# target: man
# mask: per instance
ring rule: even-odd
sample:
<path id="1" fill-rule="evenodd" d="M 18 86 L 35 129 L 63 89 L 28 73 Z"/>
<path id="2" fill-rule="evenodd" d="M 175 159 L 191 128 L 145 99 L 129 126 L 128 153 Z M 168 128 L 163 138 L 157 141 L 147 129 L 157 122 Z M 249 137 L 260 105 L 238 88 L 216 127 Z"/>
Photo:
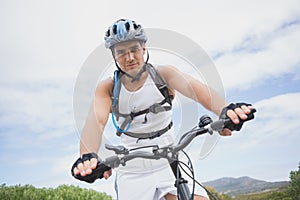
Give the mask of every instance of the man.
<path id="1" fill-rule="evenodd" d="M 106 32 L 105 41 L 106 47 L 110 49 L 118 70 L 115 74 L 114 79 L 109 78 L 100 82 L 95 93 L 94 104 L 86 121 L 82 134 L 80 144 L 80 152 L 81 156 L 73 166 L 72 170 L 73 176 L 79 175 L 88 177 L 96 167 L 98 159 L 95 153 L 99 151 L 103 132 L 111 112 L 113 122 L 121 139 L 121 144 L 129 149 L 151 145 L 166 146 L 174 143 L 174 135 L 172 125 L 172 100 L 175 95 L 175 91 L 179 92 L 185 96 L 198 102 L 207 109 L 224 118 L 229 117 L 234 124 L 239 124 L 240 119 L 245 120 L 253 107 L 249 104 L 231 104 L 227 106 L 224 99 L 190 75 L 183 73 L 173 66 L 161 66 L 155 69 L 144 57 L 147 52 L 145 44 L 148 39 L 143 28 L 131 20 L 122 19 L 115 22 Z M 118 170 L 116 176 L 116 190 L 118 198 L 126 200 L 133 199 L 165 199 L 169 200 L 177 199 L 174 185 L 175 179 L 167 160 L 162 159 L 156 160 L 134 159 Z M 206 192 L 200 188 L 195 193 L 195 199 L 208 199 Z M 219 134 L 224 135 L 231 135 L 231 130 L 226 128 Z M 103 175 L 105 179 L 111 177 L 112 171 L 108 170 Z"/>

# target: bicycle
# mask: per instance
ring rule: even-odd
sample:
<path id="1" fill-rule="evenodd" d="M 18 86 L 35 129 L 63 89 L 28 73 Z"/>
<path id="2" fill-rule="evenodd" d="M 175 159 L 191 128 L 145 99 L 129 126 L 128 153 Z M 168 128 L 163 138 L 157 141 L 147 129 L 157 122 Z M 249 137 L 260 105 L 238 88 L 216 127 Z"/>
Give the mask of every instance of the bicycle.
<path id="1" fill-rule="evenodd" d="M 230 119 L 221 119 L 213 121 L 209 116 L 205 115 L 200 118 L 199 125 L 195 127 L 189 131 L 182 135 L 177 144 L 161 148 L 159 146 L 155 145 L 140 147 L 132 149 L 128 149 L 123 146 L 116 146 L 105 144 L 105 148 L 113 151 L 116 155 L 109 157 L 104 160 L 98 160 L 97 166 L 89 176 L 93 176 L 94 180 L 103 178 L 103 173 L 111 169 L 119 167 L 121 165 L 125 166 L 128 161 L 136 158 L 153 159 L 159 159 L 164 158 L 168 160 L 171 168 L 176 179 L 175 181 L 175 185 L 177 188 L 177 195 L 179 200 L 188 200 L 193 199 L 194 193 L 195 183 L 196 183 L 205 189 L 208 194 L 216 200 L 217 198 L 207 190 L 204 186 L 194 179 L 193 165 L 189 166 L 182 162 L 178 159 L 180 151 L 184 152 L 188 159 L 190 164 L 192 164 L 187 154 L 182 150 L 185 148 L 192 142 L 192 140 L 198 136 L 208 133 L 212 135 L 214 131 L 219 132 L 225 128 L 229 128 L 233 131 L 237 129 L 234 127 L 236 127 Z M 188 182 L 182 177 L 180 169 L 188 175 L 193 181 L 193 188 L 192 193 L 187 184 Z M 241 120 L 241 124 L 254 118 L 255 109 L 253 109 L 246 120 Z M 181 164 L 182 164 L 189 168 L 191 175 L 187 173 L 184 169 Z M 140 150 L 145 148 L 152 148 L 152 153 Z M 85 179 L 78 174 L 75 178 L 81 180 Z M 242 127 L 240 126 L 237 130 L 238 130 Z"/>

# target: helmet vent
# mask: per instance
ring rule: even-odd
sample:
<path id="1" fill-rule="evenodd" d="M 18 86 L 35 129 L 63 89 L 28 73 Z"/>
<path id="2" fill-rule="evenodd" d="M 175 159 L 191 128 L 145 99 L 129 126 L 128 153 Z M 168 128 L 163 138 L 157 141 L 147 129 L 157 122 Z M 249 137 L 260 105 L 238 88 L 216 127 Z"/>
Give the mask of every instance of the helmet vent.
<path id="1" fill-rule="evenodd" d="M 117 25 L 114 25 L 112 30 L 115 35 L 117 32 Z"/>
<path id="2" fill-rule="evenodd" d="M 130 30 L 130 26 L 129 22 L 126 22 L 125 25 L 127 31 L 129 31 Z"/>

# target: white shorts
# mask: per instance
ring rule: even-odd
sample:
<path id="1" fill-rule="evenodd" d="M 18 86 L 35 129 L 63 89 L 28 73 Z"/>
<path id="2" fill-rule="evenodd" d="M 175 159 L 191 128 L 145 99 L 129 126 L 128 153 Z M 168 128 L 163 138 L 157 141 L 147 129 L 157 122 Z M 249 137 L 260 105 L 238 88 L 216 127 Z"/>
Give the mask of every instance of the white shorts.
<path id="1" fill-rule="evenodd" d="M 175 177 L 172 171 L 168 161 L 165 159 L 154 160 L 137 158 L 126 163 L 126 166 L 121 166 L 116 169 L 116 174 L 115 189 L 117 194 L 118 200 L 163 200 L 165 195 L 169 193 L 177 195 L 177 188 L 174 186 L 175 182 Z M 127 148 L 143 147 L 149 145 L 157 145 L 161 147 L 167 146 L 175 142 L 174 134 L 173 133 L 173 129 L 171 129 L 161 136 L 150 140 L 141 140 L 137 142 L 137 139 L 122 135 L 121 136 L 122 140 L 121 144 Z M 203 196 L 209 198 L 205 190 L 199 186 L 196 185 L 195 190 L 195 194 Z M 182 173 L 183 177 L 190 183 L 190 191 L 192 191 L 192 181 L 186 176 Z M 151 152 L 151 148 L 149 149 L 142 149 L 142 151 L 147 151 Z"/>
<path id="2" fill-rule="evenodd" d="M 126 167 L 119 167 L 116 173 L 115 189 L 117 194 L 118 200 L 141 200 L 139 199 L 148 200 L 163 200 L 165 195 L 169 193 L 177 195 L 177 190 L 175 186 L 175 178 L 173 173 L 167 160 L 165 159 L 155 160 L 139 159 L 135 159 L 126 163 Z M 196 185 L 195 190 L 195 194 L 203 196 L 209 198 L 205 190 L 199 186 Z M 190 184 L 190 191 L 192 191 L 191 186 Z M 191 181 L 188 182 L 191 183 Z"/>

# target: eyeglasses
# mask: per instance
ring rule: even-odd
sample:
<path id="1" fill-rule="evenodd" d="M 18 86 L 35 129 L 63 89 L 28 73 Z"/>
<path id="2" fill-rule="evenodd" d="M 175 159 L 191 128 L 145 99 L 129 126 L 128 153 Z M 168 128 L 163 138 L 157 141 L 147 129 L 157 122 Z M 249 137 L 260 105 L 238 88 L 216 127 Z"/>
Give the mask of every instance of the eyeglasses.
<path id="1" fill-rule="evenodd" d="M 132 46 L 127 49 L 117 49 L 113 50 L 116 52 L 114 54 L 116 59 L 122 59 L 126 58 L 127 55 L 132 56 L 133 54 L 133 56 L 137 55 L 142 51 L 142 47 L 141 46 L 137 44 L 137 45 Z"/>

